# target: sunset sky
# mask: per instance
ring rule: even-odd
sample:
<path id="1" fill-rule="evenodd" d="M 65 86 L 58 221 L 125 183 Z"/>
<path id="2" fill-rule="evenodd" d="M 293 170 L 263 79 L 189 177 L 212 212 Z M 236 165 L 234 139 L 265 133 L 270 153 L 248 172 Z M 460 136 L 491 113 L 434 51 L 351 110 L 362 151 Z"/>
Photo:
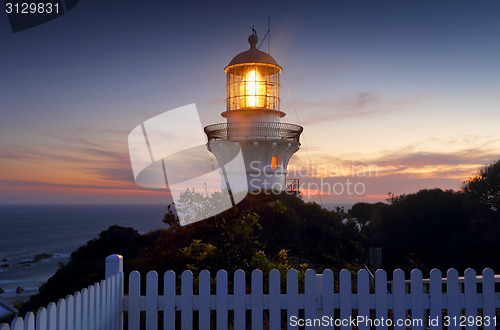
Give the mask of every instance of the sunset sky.
<path id="1" fill-rule="evenodd" d="M 384 200 L 389 192 L 399 195 L 425 188 L 460 189 L 461 183 L 481 167 L 500 158 L 500 1 L 445 0 L 393 1 L 387 0 L 279 1 L 223 2 L 207 1 L 173 5 L 162 1 L 81 1 L 72 11 L 50 22 L 28 30 L 12 34 L 6 14 L 0 13 L 0 204 L 60 203 L 168 203 L 166 193 L 150 191 L 135 185 L 128 155 L 127 137 L 131 130 L 142 122 L 165 111 L 196 102 L 203 125 L 225 121 L 219 114 L 225 110 L 225 67 L 236 54 L 249 48 L 247 40 L 253 24 L 262 39 L 267 29 L 267 17 L 271 16 L 271 54 L 284 69 L 281 87 L 281 110 L 288 114 L 282 121 L 303 125 L 302 147 L 292 158 L 289 169 L 316 168 L 315 178 L 300 178 L 305 183 L 361 183 L 365 189 L 363 194 L 353 195 L 322 192 L 321 202 L 328 205 Z M 305 200 L 319 201 L 317 194 L 306 192 Z M 363 174 L 358 172 L 370 166 L 378 171 Z M 267 40 L 260 50 L 267 51 Z"/>

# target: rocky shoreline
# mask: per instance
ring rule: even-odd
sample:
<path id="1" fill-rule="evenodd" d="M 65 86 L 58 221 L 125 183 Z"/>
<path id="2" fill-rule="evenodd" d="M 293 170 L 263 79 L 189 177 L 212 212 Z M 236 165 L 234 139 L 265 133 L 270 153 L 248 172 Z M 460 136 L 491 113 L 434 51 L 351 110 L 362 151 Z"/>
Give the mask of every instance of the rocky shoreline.
<path id="1" fill-rule="evenodd" d="M 32 259 L 34 260 L 27 260 L 19 261 L 19 264 L 23 266 L 23 267 L 30 266 L 31 264 L 39 262 L 45 259 L 49 259 L 55 256 L 59 256 L 60 255 L 55 255 L 51 253 L 40 253 L 42 254 L 38 254 Z"/>
<path id="2" fill-rule="evenodd" d="M 67 257 L 54 253 L 39 253 L 28 258 L 3 258 L 0 262 L 0 299 L 11 304 L 16 304 L 27 300 L 30 296 L 38 293 L 38 289 L 63 263 L 61 259 Z M 32 273 L 31 280 L 26 280 L 18 281 L 17 279 L 21 278 L 20 273 L 25 274 L 26 270 Z M 40 275 L 41 274 L 46 274 L 46 276 Z"/>

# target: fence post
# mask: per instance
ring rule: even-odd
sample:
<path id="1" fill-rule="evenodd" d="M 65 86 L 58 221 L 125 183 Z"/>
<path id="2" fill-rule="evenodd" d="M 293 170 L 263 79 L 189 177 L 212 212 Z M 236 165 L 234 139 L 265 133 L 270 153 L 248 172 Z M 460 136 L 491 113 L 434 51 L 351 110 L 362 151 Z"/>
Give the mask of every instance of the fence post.
<path id="1" fill-rule="evenodd" d="M 122 255 L 114 254 L 107 257 L 106 256 L 105 262 L 106 260 L 105 269 L 105 279 L 114 275 L 118 275 L 119 273 L 123 273 L 123 259 Z"/>
<path id="2" fill-rule="evenodd" d="M 111 288 L 111 290 L 116 290 L 116 301 L 111 303 L 116 304 L 113 309 L 116 311 L 116 315 L 113 316 L 107 315 L 107 317 L 116 317 L 116 322 L 111 322 L 112 324 L 116 324 L 116 329 L 119 330 L 123 329 L 123 301 L 124 297 L 123 268 L 123 256 L 116 254 L 108 256 L 105 260 L 105 279 L 116 275 L 115 287 Z M 110 281 L 107 285 L 111 285 Z M 111 297 L 107 297 L 107 299 L 111 299 Z"/>

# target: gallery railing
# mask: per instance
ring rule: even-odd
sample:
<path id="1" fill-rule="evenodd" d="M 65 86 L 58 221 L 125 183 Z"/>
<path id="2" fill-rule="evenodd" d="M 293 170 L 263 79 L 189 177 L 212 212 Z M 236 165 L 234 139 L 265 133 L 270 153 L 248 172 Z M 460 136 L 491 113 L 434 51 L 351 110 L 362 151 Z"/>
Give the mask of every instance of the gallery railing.
<path id="1" fill-rule="evenodd" d="M 303 130 L 301 126 L 293 124 L 276 122 L 234 122 L 232 123 L 220 123 L 207 126 L 204 129 L 209 141 L 214 140 L 220 140 L 248 138 L 252 139 L 276 139 L 289 140 L 299 142 L 299 137 Z"/>

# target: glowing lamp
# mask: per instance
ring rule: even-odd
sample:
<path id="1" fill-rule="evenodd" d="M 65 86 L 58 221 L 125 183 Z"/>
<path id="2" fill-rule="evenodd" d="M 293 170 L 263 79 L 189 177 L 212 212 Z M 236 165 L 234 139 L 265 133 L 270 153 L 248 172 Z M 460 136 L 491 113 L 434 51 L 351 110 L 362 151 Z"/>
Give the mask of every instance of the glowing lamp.
<path id="1" fill-rule="evenodd" d="M 245 73 L 245 77 L 240 84 L 240 108 L 265 108 L 266 104 L 266 84 L 258 70 L 249 70 Z"/>

